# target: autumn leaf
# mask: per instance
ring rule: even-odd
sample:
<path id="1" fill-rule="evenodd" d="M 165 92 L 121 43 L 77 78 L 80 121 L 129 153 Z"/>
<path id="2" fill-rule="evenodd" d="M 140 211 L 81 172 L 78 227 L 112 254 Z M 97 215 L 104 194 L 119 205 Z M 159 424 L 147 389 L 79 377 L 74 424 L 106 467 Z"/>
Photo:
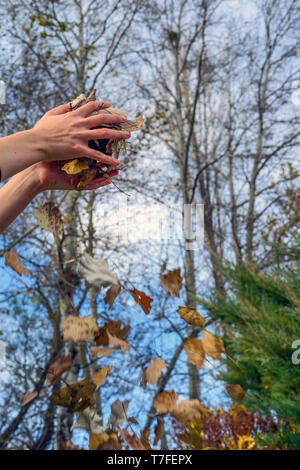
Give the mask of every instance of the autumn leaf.
<path id="1" fill-rule="evenodd" d="M 10 267 L 16 272 L 20 275 L 24 274 L 26 277 L 30 275 L 30 271 L 25 268 L 17 253 L 13 250 L 4 253 L 5 259 L 5 265 L 9 266 Z"/>
<path id="2" fill-rule="evenodd" d="M 95 383 L 88 380 L 88 378 L 86 378 L 81 381 L 77 383 L 67 386 L 61 389 L 58 394 L 53 397 L 53 400 L 55 404 L 69 409 L 76 412 L 80 412 L 84 410 L 88 407 L 94 405 L 95 403 L 94 393 L 97 387 Z"/>
<path id="3" fill-rule="evenodd" d="M 141 430 L 141 437 L 140 439 L 142 443 L 146 450 L 152 450 L 149 440 L 149 431 L 147 430 Z"/>
<path id="4" fill-rule="evenodd" d="M 84 450 L 78 446 L 77 446 L 70 440 L 69 440 L 63 444 L 63 447 L 67 450 Z"/>
<path id="5" fill-rule="evenodd" d="M 146 372 L 147 368 L 142 368 L 141 375 L 140 385 L 141 387 L 145 387 L 147 384 Z"/>
<path id="6" fill-rule="evenodd" d="M 90 168 L 87 170 L 83 170 L 80 180 L 77 185 L 76 188 L 79 190 L 85 189 L 88 184 L 92 181 L 98 172 L 99 171 L 95 168 Z"/>
<path id="7" fill-rule="evenodd" d="M 148 367 L 145 372 L 146 376 L 146 380 L 152 384 L 155 385 L 157 381 L 161 374 L 161 372 L 166 366 L 165 361 L 162 359 L 155 359 Z"/>
<path id="8" fill-rule="evenodd" d="M 162 435 L 164 428 L 164 426 L 163 419 L 159 417 L 157 419 L 157 423 L 154 429 L 155 438 L 153 444 L 154 446 L 157 445 L 157 444 L 159 440 Z"/>
<path id="9" fill-rule="evenodd" d="M 108 331 L 109 331 L 111 335 L 119 338 L 122 339 L 126 337 L 130 329 L 130 325 L 125 325 L 122 329 L 122 325 L 121 322 L 117 321 L 111 321 L 107 323 L 104 326 L 99 328 L 95 336 L 96 345 L 98 346 L 100 345 L 107 346 L 109 343 L 107 332 Z"/>
<path id="10" fill-rule="evenodd" d="M 121 349 L 123 355 L 130 347 L 130 345 L 121 339 L 115 336 L 112 336 L 109 331 L 108 329 L 107 331 L 108 341 L 110 346 L 116 347 Z"/>
<path id="11" fill-rule="evenodd" d="M 107 429 L 106 432 L 100 434 L 94 433 L 90 433 L 89 448 L 91 450 L 122 450 L 121 444 L 120 444 L 118 436 L 113 430 Z"/>
<path id="12" fill-rule="evenodd" d="M 121 291 L 121 285 L 119 284 L 115 285 L 112 285 L 108 290 L 104 299 L 105 303 L 107 303 L 109 306 L 109 310 L 111 309 L 115 300 L 120 293 Z"/>
<path id="13" fill-rule="evenodd" d="M 181 317 L 184 321 L 189 324 L 200 328 L 203 329 L 205 325 L 205 319 L 194 309 L 188 307 L 180 306 L 177 311 Z"/>
<path id="14" fill-rule="evenodd" d="M 39 206 L 38 209 L 33 211 L 33 213 L 35 216 L 38 224 L 46 230 L 52 232 L 57 236 L 61 236 L 63 232 L 63 222 L 61 214 L 59 210 L 55 205 L 54 202 L 51 201 L 46 203 L 42 206 Z"/>
<path id="15" fill-rule="evenodd" d="M 189 400 L 183 400 L 178 404 L 176 404 L 171 412 L 172 416 L 174 417 L 184 425 L 193 421 L 201 419 L 202 415 L 202 408 L 199 399 L 191 399 Z"/>
<path id="16" fill-rule="evenodd" d="M 110 372 L 112 368 L 112 366 L 109 367 L 105 368 L 104 368 L 97 372 L 92 375 L 92 379 L 96 386 L 96 390 L 102 385 L 105 380 L 107 376 Z"/>
<path id="17" fill-rule="evenodd" d="M 204 362 L 205 354 L 203 347 L 202 341 L 195 338 L 187 338 L 184 342 L 184 348 L 186 353 L 188 357 L 188 362 L 194 365 L 198 368 L 198 371 L 202 367 Z"/>
<path id="18" fill-rule="evenodd" d="M 191 427 L 188 428 L 185 432 L 181 434 L 177 434 L 177 436 L 183 443 L 187 444 L 188 448 L 192 450 L 202 450 L 203 448 L 203 442 L 204 436 L 203 431 L 203 427 L 202 418 L 201 420 L 195 421 L 193 422 Z"/>
<path id="19" fill-rule="evenodd" d="M 203 337 L 202 341 L 204 352 L 213 359 L 216 360 L 220 358 L 221 354 L 225 352 L 223 341 L 220 337 L 220 339 L 216 338 L 213 334 L 206 330 L 204 330 L 203 333 Z"/>
<path id="20" fill-rule="evenodd" d="M 105 357 L 109 356 L 115 352 L 116 352 L 116 350 L 111 348 L 99 347 L 91 347 L 90 351 L 92 357 Z"/>
<path id="21" fill-rule="evenodd" d="M 138 421 L 133 417 L 128 417 L 127 421 L 134 424 L 138 425 Z"/>
<path id="22" fill-rule="evenodd" d="M 89 168 L 89 165 L 88 160 L 80 161 L 78 159 L 74 159 L 67 162 L 62 166 L 61 170 L 65 171 L 68 175 L 76 175 L 80 174 L 83 170 L 85 170 Z"/>
<path id="23" fill-rule="evenodd" d="M 80 317 L 69 315 L 61 324 L 60 328 L 61 328 L 63 332 L 64 340 L 72 339 L 76 342 L 81 341 L 88 339 L 94 339 L 95 334 L 98 332 L 98 327 L 95 318 L 85 317 Z"/>
<path id="24" fill-rule="evenodd" d="M 234 400 L 238 401 L 242 401 L 245 395 L 245 393 L 242 387 L 238 384 L 233 384 L 235 385 L 230 385 L 226 386 L 226 389 L 228 393 Z"/>
<path id="25" fill-rule="evenodd" d="M 61 374 L 72 367 L 72 363 L 71 356 L 66 356 L 68 357 L 61 357 L 59 358 L 49 367 L 46 379 L 46 385 L 51 385 L 57 378 L 61 376 Z"/>
<path id="26" fill-rule="evenodd" d="M 129 400 L 121 401 L 118 399 L 111 404 L 111 412 L 107 425 L 118 426 L 123 423 L 126 419 L 126 412 L 129 404 Z"/>
<path id="27" fill-rule="evenodd" d="M 182 278 L 180 274 L 180 268 L 171 271 L 169 271 L 165 274 L 161 274 L 160 277 L 162 286 L 166 291 L 169 294 L 173 297 L 179 297 L 179 295 L 182 285 Z"/>
<path id="28" fill-rule="evenodd" d="M 144 293 L 134 288 L 134 289 L 130 291 L 135 301 L 142 307 L 143 311 L 147 314 L 150 312 L 151 306 L 152 305 L 150 305 L 153 300 L 152 298 L 148 296 Z"/>
<path id="29" fill-rule="evenodd" d="M 36 391 L 29 391 L 23 395 L 21 399 L 21 406 L 24 406 L 28 404 L 32 401 L 38 396 L 38 392 Z"/>
<path id="30" fill-rule="evenodd" d="M 127 120 L 123 123 L 119 124 L 122 129 L 123 130 L 130 131 L 130 132 L 139 130 L 142 125 L 144 121 L 143 117 L 141 116 L 140 116 L 133 120 Z"/>
<path id="31" fill-rule="evenodd" d="M 131 434 L 130 432 L 125 429 L 120 429 L 122 428 L 118 427 L 119 432 L 121 437 L 126 444 L 134 450 L 146 450 L 144 446 L 140 440 L 135 434 Z"/>
<path id="32" fill-rule="evenodd" d="M 154 400 L 153 405 L 158 411 L 158 412 L 163 414 L 170 413 L 174 408 L 176 404 L 178 399 L 178 395 L 173 391 L 169 392 L 170 391 L 163 391 L 156 396 Z"/>

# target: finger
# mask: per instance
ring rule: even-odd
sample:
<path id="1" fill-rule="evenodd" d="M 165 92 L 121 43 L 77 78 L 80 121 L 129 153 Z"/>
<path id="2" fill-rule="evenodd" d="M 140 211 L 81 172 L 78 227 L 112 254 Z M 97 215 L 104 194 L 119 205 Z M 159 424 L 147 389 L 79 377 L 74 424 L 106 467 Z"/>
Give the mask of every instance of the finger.
<path id="1" fill-rule="evenodd" d="M 108 179 L 105 179 L 105 181 L 97 182 L 92 181 L 92 182 L 87 185 L 85 189 L 90 190 L 97 189 L 97 188 L 105 186 L 110 184 L 112 182 Z"/>
<path id="2" fill-rule="evenodd" d="M 109 165 L 119 165 L 120 161 L 101 152 L 90 149 L 88 146 L 84 147 L 82 146 L 76 153 L 78 157 L 88 157 L 95 160 L 105 163 Z"/>
<path id="3" fill-rule="evenodd" d="M 99 129 L 92 129 L 88 131 L 83 135 L 89 139 L 87 140 L 107 139 L 118 140 L 122 140 L 130 138 L 131 134 L 127 131 L 118 131 L 113 129 L 107 128 L 101 128 Z"/>
<path id="4" fill-rule="evenodd" d="M 115 114 L 100 114 L 102 113 L 95 115 L 85 119 L 84 123 L 87 127 L 91 128 L 93 127 L 97 127 L 104 124 L 110 124 L 121 123 L 126 121 L 126 117 Z"/>
<path id="5" fill-rule="evenodd" d="M 115 176 L 119 174 L 119 171 L 117 170 L 113 170 L 108 173 L 109 177 Z"/>
<path id="6" fill-rule="evenodd" d="M 69 103 L 67 104 L 63 104 L 54 108 L 50 110 L 45 114 L 49 115 L 55 115 L 62 114 L 66 113 L 70 111 L 70 105 Z"/>
<path id="7" fill-rule="evenodd" d="M 77 113 L 76 114 L 81 116 L 86 117 L 93 113 L 94 112 L 110 107 L 111 105 L 109 102 L 105 101 L 92 101 L 78 108 L 77 110 L 73 111 L 73 113 Z"/>

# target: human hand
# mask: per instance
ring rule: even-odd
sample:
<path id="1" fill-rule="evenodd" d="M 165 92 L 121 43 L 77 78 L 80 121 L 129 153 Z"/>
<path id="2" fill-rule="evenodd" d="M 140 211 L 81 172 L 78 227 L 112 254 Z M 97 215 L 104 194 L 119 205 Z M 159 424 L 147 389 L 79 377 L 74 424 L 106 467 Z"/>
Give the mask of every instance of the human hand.
<path id="1" fill-rule="evenodd" d="M 39 183 L 39 192 L 49 189 L 72 190 L 76 190 L 77 185 L 80 179 L 79 177 L 75 177 L 69 178 L 65 172 L 60 169 L 59 161 L 53 161 L 51 162 L 41 162 L 36 164 L 31 167 L 31 171 L 33 171 L 37 176 Z M 96 177 L 86 186 L 85 190 L 93 190 L 111 183 L 111 179 L 101 176 L 103 177 Z M 118 174 L 118 170 L 114 170 L 109 173 L 109 176 L 113 176 Z"/>
<path id="2" fill-rule="evenodd" d="M 69 103 L 57 107 L 47 112 L 29 132 L 31 132 L 41 148 L 43 156 L 43 161 L 50 161 L 67 160 L 82 157 L 87 157 L 111 165 L 118 165 L 120 162 L 116 159 L 96 150 L 89 148 L 87 143 L 91 140 L 104 139 L 117 140 L 130 138 L 130 133 L 126 131 L 122 131 L 106 128 L 95 129 L 96 127 L 125 122 L 126 118 L 122 116 L 114 114 L 99 114 L 91 116 L 92 113 L 110 107 L 110 103 L 105 101 L 92 101 L 71 112 Z"/>

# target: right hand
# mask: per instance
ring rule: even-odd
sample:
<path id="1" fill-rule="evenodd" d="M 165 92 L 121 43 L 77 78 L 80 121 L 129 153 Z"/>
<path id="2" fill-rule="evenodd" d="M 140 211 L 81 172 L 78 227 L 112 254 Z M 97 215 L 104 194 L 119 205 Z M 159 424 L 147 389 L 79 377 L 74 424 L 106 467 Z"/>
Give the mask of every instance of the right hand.
<path id="1" fill-rule="evenodd" d="M 106 139 L 115 140 L 126 139 L 130 137 L 129 132 L 106 128 L 94 129 L 97 127 L 115 123 L 119 124 L 127 120 L 123 116 L 112 114 L 99 114 L 90 116 L 96 111 L 110 107 L 110 103 L 105 101 L 92 101 L 70 112 L 70 104 L 64 104 L 48 111 L 36 124 L 30 131 L 34 136 L 43 151 L 44 156 L 43 160 L 48 161 L 67 160 L 82 157 L 87 157 L 111 165 L 118 165 L 120 162 L 116 159 L 96 150 L 88 148 L 88 140 Z"/>

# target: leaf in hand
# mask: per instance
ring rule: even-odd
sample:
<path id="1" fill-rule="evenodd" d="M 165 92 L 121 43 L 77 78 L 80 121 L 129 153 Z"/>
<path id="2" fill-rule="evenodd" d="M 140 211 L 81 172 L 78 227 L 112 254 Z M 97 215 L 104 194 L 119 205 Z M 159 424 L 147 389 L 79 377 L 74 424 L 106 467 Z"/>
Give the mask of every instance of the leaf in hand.
<path id="1" fill-rule="evenodd" d="M 4 253 L 5 259 L 5 265 L 9 266 L 10 267 L 16 272 L 20 275 L 24 274 L 26 277 L 30 275 L 30 271 L 25 268 L 17 253 L 13 250 Z"/>
<path id="2" fill-rule="evenodd" d="M 184 321 L 189 324 L 197 327 L 201 329 L 203 329 L 205 325 L 205 319 L 194 309 L 188 307 L 180 306 L 177 311 L 181 317 Z"/>
<path id="3" fill-rule="evenodd" d="M 205 354 L 202 343 L 202 341 L 195 338 L 190 337 L 184 340 L 184 348 L 186 353 L 188 357 L 188 362 L 194 365 L 198 368 L 198 371 L 202 367 L 204 362 Z"/>
<path id="4" fill-rule="evenodd" d="M 182 278 L 180 272 L 180 268 L 171 271 L 169 271 L 165 274 L 161 274 L 160 277 L 162 286 L 166 291 L 169 294 L 173 297 L 179 297 L 180 292 L 182 285 Z"/>
<path id="5" fill-rule="evenodd" d="M 130 291 L 134 299 L 142 308 L 145 313 L 148 314 L 151 308 L 151 305 L 150 305 L 153 300 L 152 298 L 148 296 L 144 293 L 134 288 L 134 289 Z"/>
<path id="6" fill-rule="evenodd" d="M 62 166 L 61 170 L 65 171 L 68 175 L 76 175 L 80 173 L 84 170 L 89 169 L 89 165 L 88 160 L 80 161 L 78 159 L 74 159 L 67 162 Z"/>
<path id="7" fill-rule="evenodd" d="M 203 337 L 202 341 L 204 352 L 213 359 L 215 360 L 220 359 L 222 353 L 226 352 L 225 351 L 223 340 L 220 338 L 216 338 L 213 334 L 206 330 L 204 330 L 203 333 Z"/>

